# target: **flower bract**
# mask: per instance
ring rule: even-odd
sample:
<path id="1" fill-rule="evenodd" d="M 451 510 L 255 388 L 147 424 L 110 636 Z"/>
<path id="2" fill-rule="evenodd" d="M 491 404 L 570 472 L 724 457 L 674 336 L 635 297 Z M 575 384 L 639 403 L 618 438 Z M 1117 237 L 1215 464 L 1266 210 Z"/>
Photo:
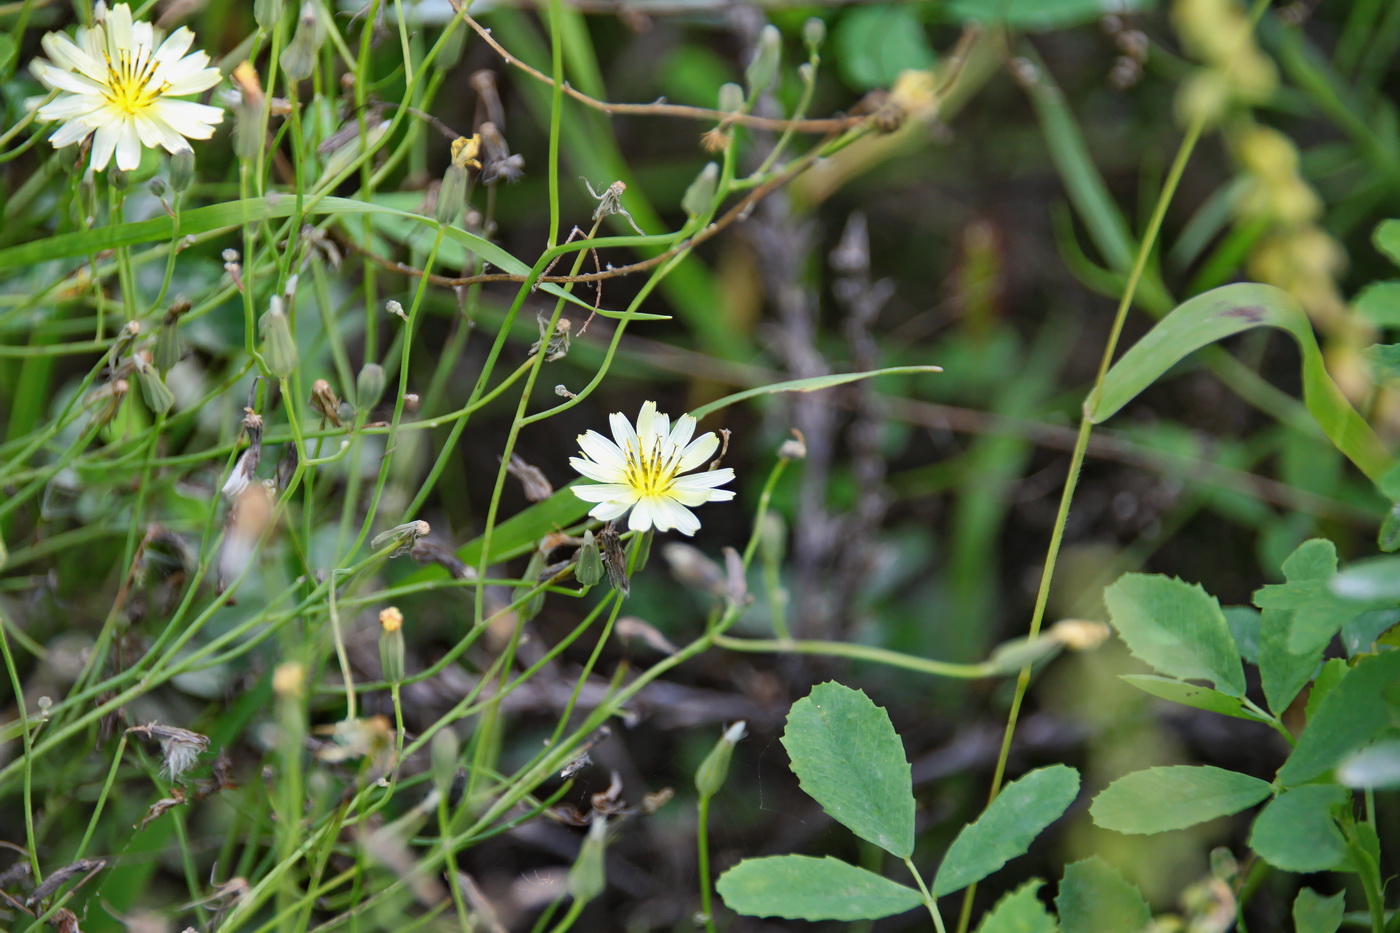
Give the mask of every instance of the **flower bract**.
<path id="1" fill-rule="evenodd" d="M 93 137 L 91 168 L 101 172 L 115 155 L 117 168 L 130 172 L 139 166 L 142 147 L 161 147 L 171 154 L 191 149 L 186 139 L 208 139 L 224 114 L 219 108 L 177 98 L 207 90 L 220 80 L 220 70 L 209 66 L 209 56 L 201 50 L 187 55 L 195 36 L 184 26 L 159 43 L 152 24 L 133 20 L 129 6 L 123 2 L 106 11 L 98 4 L 99 18 L 93 27 L 79 29 L 74 40 L 61 33 L 45 34 L 41 44 L 49 59 L 34 59 L 30 68 L 36 79 L 58 95 L 38 108 L 39 120 L 62 122 L 50 140 L 56 149 Z"/>
<path id="2" fill-rule="evenodd" d="M 612 521 L 629 512 L 628 527 L 635 531 L 675 529 L 690 536 L 701 526 L 691 508 L 710 501 L 729 501 L 735 492 L 716 488 L 734 479 L 733 469 L 725 468 L 689 473 L 709 460 L 719 448 L 718 437 L 709 432 L 694 438 L 697 420 L 688 414 L 680 416 L 673 427 L 668 416 L 657 412 L 655 402 L 644 403 L 634 426 L 621 412 L 610 415 L 613 440 L 591 430 L 577 438 L 583 456 L 571 458 L 570 464 L 579 473 L 597 483 L 573 487 L 574 494 L 586 501 L 597 503 L 589 514 L 599 520 Z"/>

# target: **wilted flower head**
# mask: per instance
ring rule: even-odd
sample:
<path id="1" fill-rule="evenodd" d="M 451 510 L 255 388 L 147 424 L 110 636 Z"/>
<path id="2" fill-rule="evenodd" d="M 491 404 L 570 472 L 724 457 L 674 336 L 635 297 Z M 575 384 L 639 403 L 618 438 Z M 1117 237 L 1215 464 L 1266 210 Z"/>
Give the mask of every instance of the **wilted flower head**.
<path id="1" fill-rule="evenodd" d="M 76 41 L 56 32 L 43 36 L 42 45 L 51 60 L 35 59 L 30 66 L 34 75 L 46 88 L 60 93 L 38 109 L 37 117 L 45 121 L 63 121 L 50 140 L 55 148 L 67 147 L 94 134 L 91 165 L 94 172 L 105 169 L 115 152 L 117 168 L 128 172 L 139 167 L 142 147 L 160 147 L 172 154 L 190 149 L 187 139 L 209 139 L 224 113 L 218 108 L 176 98 L 207 90 L 220 80 L 219 69 L 209 66 L 209 56 L 201 50 L 187 55 L 195 36 L 182 26 L 157 46 L 157 34 L 150 22 L 134 22 L 128 4 L 117 4 L 108 12 L 100 2 L 95 26 L 77 30 Z"/>
<path id="2" fill-rule="evenodd" d="M 185 729 L 170 726 L 154 721 L 145 725 L 128 728 L 127 733 L 140 733 L 159 741 L 164 760 L 163 769 L 169 776 L 171 780 L 177 779 L 197 762 L 199 754 L 208 749 L 210 740 L 207 736 Z"/>
<path id="3" fill-rule="evenodd" d="M 655 402 L 647 401 L 642 407 L 634 427 L 621 412 L 610 415 L 614 441 L 592 430 L 577 437 L 583 456 L 570 458 L 571 467 L 598 484 L 573 487 L 574 494 L 586 501 L 598 503 L 588 514 L 597 519 L 610 522 L 631 511 L 627 526 L 634 531 L 644 531 L 654 527 L 664 532 L 673 528 L 691 536 L 701 525 L 689 508 L 711 501 L 729 501 L 735 493 L 715 488 L 734 479 L 733 469 L 725 468 L 681 476 L 705 463 L 719 449 L 719 439 L 710 431 L 692 440 L 697 423 L 691 415 L 681 415 L 673 428 L 668 415 L 657 413 Z"/>

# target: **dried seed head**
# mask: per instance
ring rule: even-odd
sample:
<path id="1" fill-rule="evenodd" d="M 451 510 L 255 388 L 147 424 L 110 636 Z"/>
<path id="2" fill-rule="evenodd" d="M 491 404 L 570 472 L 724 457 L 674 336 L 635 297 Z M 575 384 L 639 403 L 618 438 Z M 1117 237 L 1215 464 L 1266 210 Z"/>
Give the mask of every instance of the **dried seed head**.
<path id="1" fill-rule="evenodd" d="M 379 551 L 391 545 L 395 545 L 395 549 L 388 557 L 394 558 L 409 552 L 419 539 L 429 534 L 431 530 L 428 521 L 418 520 L 396 526 L 378 535 L 371 540 L 370 546 L 373 551 Z"/>
<path id="2" fill-rule="evenodd" d="M 807 452 L 804 435 L 798 429 L 792 429 L 793 438 L 786 441 L 781 445 L 778 451 L 778 456 L 786 460 L 796 460 L 805 459 Z"/>
<path id="3" fill-rule="evenodd" d="M 323 379 L 318 379 L 313 383 L 310 401 L 311 407 L 336 426 L 341 428 L 342 424 L 340 416 L 340 402 L 328 382 Z"/>
<path id="4" fill-rule="evenodd" d="M 164 759 L 163 769 L 172 780 L 176 780 L 197 762 L 199 754 L 207 750 L 210 742 L 208 737 L 192 731 L 165 725 L 155 721 L 145 725 L 128 728 L 126 733 L 139 733 L 159 741 Z"/>
<path id="5" fill-rule="evenodd" d="M 407 316 L 401 303 L 396 300 L 390 300 L 386 301 L 385 308 L 386 312 L 398 317 L 406 322 Z"/>

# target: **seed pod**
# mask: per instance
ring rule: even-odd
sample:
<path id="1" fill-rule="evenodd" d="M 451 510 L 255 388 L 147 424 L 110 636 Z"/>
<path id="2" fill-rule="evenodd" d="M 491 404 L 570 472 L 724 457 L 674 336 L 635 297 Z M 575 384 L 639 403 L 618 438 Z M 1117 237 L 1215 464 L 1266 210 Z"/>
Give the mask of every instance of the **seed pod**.
<path id="1" fill-rule="evenodd" d="M 385 386 L 385 375 L 382 367 L 376 363 L 366 363 L 358 374 L 356 386 L 356 404 L 361 411 L 367 411 L 373 408 L 379 401 L 382 396 Z"/>
<path id="2" fill-rule="evenodd" d="M 752 97 L 770 88 L 777 76 L 781 57 L 781 35 L 777 28 L 770 24 L 763 28 L 752 60 L 745 72 L 745 80 Z"/>
<path id="3" fill-rule="evenodd" d="M 297 368 L 299 358 L 296 344 L 290 329 L 290 323 L 283 309 L 281 299 L 275 296 L 271 300 L 271 306 L 263 321 L 263 358 L 269 372 L 280 378 L 286 378 Z"/>
<path id="4" fill-rule="evenodd" d="M 718 181 L 719 165 L 709 161 L 688 187 L 681 202 L 683 209 L 688 216 L 693 218 L 707 213 L 712 209 Z"/>
<path id="5" fill-rule="evenodd" d="M 606 885 L 605 871 L 606 817 L 598 814 L 594 819 L 580 851 L 578 859 L 568 873 L 568 891 L 577 902 L 584 903 L 591 900 L 603 891 Z"/>
<path id="6" fill-rule="evenodd" d="M 702 798 L 713 797 L 722 787 L 726 779 L 734 747 L 746 734 L 746 722 L 739 721 L 728 728 L 695 772 L 695 784 L 698 792 Z"/>
<path id="7" fill-rule="evenodd" d="M 168 413 L 175 403 L 174 396 L 155 368 L 144 356 L 137 356 L 137 377 L 145 402 L 153 414 L 160 415 Z"/>
<path id="8" fill-rule="evenodd" d="M 575 571 L 575 579 L 583 586 L 593 586 L 600 582 L 604 573 L 600 549 L 591 531 L 585 531 L 583 538 L 583 543 L 578 552 L 578 561 Z"/>

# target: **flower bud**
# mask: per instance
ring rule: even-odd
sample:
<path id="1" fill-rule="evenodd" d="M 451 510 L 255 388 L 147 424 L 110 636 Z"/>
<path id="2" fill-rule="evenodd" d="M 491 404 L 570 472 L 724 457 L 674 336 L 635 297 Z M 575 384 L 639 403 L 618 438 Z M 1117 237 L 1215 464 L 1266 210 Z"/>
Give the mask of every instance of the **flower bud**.
<path id="1" fill-rule="evenodd" d="M 137 378 L 146 404 L 153 414 L 162 415 L 168 413 L 174 404 L 174 396 L 153 365 L 141 355 L 137 356 Z"/>
<path id="2" fill-rule="evenodd" d="M 985 665 L 990 675 L 1005 675 L 1014 674 L 1026 667 L 1047 659 L 1057 653 L 1063 646 L 1063 642 L 1048 635 L 1043 635 L 1033 638 L 1016 638 L 1003 643 L 995 648 Z"/>
<path id="3" fill-rule="evenodd" d="M 395 607 L 390 606 L 379 612 L 379 621 L 381 625 L 379 644 L 381 668 L 384 679 L 392 683 L 398 683 L 403 680 L 405 669 L 405 647 L 402 629 L 403 619 L 402 613 Z"/>
<path id="4" fill-rule="evenodd" d="M 686 215 L 692 218 L 706 214 L 713 208 L 719 174 L 719 165 L 714 162 L 709 162 L 696 177 L 686 190 L 681 203 Z"/>
<path id="5" fill-rule="evenodd" d="M 378 404 L 385 387 L 385 375 L 382 367 L 376 363 L 366 363 L 358 374 L 356 386 L 356 403 L 361 411 L 368 411 Z"/>
<path id="6" fill-rule="evenodd" d="M 745 735 L 747 724 L 743 721 L 739 721 L 728 728 L 717 743 L 698 768 L 695 775 L 695 784 L 698 792 L 702 798 L 713 797 L 722 787 L 726 779 L 734 747 Z"/>
<path id="7" fill-rule="evenodd" d="M 731 82 L 721 86 L 718 93 L 718 110 L 724 113 L 731 113 L 739 111 L 743 107 L 744 97 L 743 87 Z"/>
<path id="8" fill-rule="evenodd" d="M 290 323 L 283 309 L 281 298 L 274 296 L 271 300 L 271 306 L 263 321 L 263 359 L 269 372 L 280 378 L 286 378 L 297 368 L 299 358 L 296 344 L 290 328 Z"/>
<path id="9" fill-rule="evenodd" d="M 153 362 L 160 373 L 164 375 L 177 364 L 184 353 L 179 337 L 178 326 L 179 317 L 191 308 L 189 301 L 180 300 L 170 306 L 157 333 Z"/>
<path id="10" fill-rule="evenodd" d="M 153 196 L 159 199 L 163 197 L 166 191 L 166 183 L 161 177 L 154 177 L 148 183 L 148 189 Z"/>
<path id="11" fill-rule="evenodd" d="M 804 42 L 811 53 L 815 55 L 826 39 L 826 27 L 823 20 L 813 16 L 804 22 L 802 33 Z"/>
<path id="12" fill-rule="evenodd" d="M 317 51 L 322 40 L 320 22 L 315 4 L 308 1 L 301 8 L 297 29 L 291 41 L 283 51 L 279 59 L 283 72 L 291 82 L 301 81 L 309 77 L 315 69 Z"/>
<path id="13" fill-rule="evenodd" d="M 532 554 L 525 571 L 522 580 L 526 590 L 539 586 L 547 564 L 547 558 L 545 552 L 538 547 Z M 521 621 L 527 621 L 537 616 L 543 607 L 545 592 L 540 590 L 519 608 L 518 614 Z"/>
<path id="14" fill-rule="evenodd" d="M 575 900 L 581 903 L 590 901 L 604 890 L 606 883 L 605 874 L 606 816 L 595 815 L 576 862 L 569 871 L 567 883 L 568 891 Z"/>
<path id="15" fill-rule="evenodd" d="M 770 24 L 763 28 L 752 60 L 745 72 L 745 79 L 750 95 L 754 96 L 768 89 L 776 79 L 781 58 L 781 35 L 777 27 Z"/>
<path id="16" fill-rule="evenodd" d="M 169 159 L 169 178 L 171 188 L 177 193 L 182 193 L 188 189 L 194 180 L 195 172 L 195 156 L 192 148 L 187 147 L 176 151 Z"/>
<path id="17" fill-rule="evenodd" d="M 447 168 L 438 192 L 435 210 L 435 217 L 439 223 L 449 226 L 455 225 L 464 207 L 469 179 L 467 169 L 451 163 Z"/>
<path id="18" fill-rule="evenodd" d="M 628 563 L 632 573 L 638 573 L 643 570 L 649 557 L 652 542 L 654 535 L 651 529 L 633 535 L 627 549 Z"/>
<path id="19" fill-rule="evenodd" d="M 601 551 L 591 531 L 584 531 L 583 544 L 578 551 L 575 578 L 578 583 L 584 586 L 593 586 L 600 582 L 604 573 L 601 557 Z"/>
<path id="20" fill-rule="evenodd" d="M 255 0 L 253 9 L 255 21 L 262 31 L 270 32 L 281 18 L 283 7 L 283 0 Z"/>
<path id="21" fill-rule="evenodd" d="M 441 729 L 433 735 L 430 744 L 430 769 L 433 782 L 440 794 L 447 795 L 459 769 L 460 742 L 455 732 L 450 727 Z"/>

